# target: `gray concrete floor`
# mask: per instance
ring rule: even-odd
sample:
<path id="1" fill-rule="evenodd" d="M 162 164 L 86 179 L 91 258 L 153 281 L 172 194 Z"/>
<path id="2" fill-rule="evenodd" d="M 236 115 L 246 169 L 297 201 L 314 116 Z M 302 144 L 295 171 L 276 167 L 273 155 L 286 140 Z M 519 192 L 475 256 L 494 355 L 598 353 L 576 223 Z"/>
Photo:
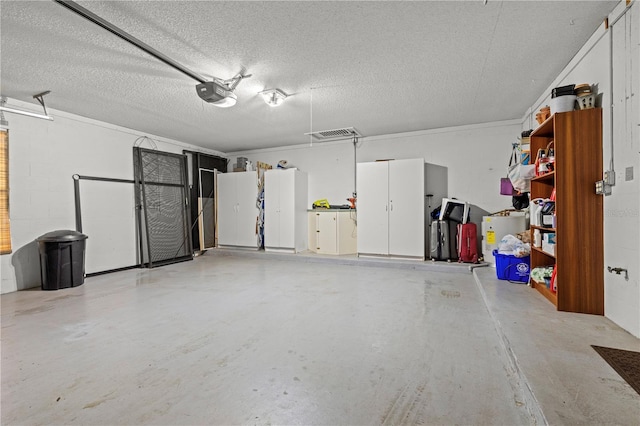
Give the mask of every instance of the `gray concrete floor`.
<path id="1" fill-rule="evenodd" d="M 604 317 L 559 312 L 532 288 L 497 280 L 493 268 L 477 268 L 472 274 L 466 266 L 416 262 L 213 250 L 191 261 L 149 270 L 131 270 L 90 278 L 80 287 L 50 292 L 35 290 L 2 295 L 1 424 L 217 424 L 312 424 L 335 425 L 412 424 L 640 424 L 640 396 L 601 359 L 590 344 L 640 351 L 640 342 Z"/>

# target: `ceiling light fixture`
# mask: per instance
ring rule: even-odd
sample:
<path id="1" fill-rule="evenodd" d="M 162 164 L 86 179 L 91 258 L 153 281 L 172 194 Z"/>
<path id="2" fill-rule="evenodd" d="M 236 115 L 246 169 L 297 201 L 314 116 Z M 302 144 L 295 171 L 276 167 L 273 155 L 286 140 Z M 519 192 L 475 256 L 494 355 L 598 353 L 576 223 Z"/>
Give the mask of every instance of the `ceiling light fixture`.
<path id="1" fill-rule="evenodd" d="M 281 105 L 288 96 L 283 92 L 278 89 L 270 89 L 258 93 L 262 96 L 264 100 L 269 106 L 273 107 Z"/>
<path id="2" fill-rule="evenodd" d="M 5 106 L 6 102 L 6 98 L 4 97 L 0 98 L 0 111 L 5 112 L 18 114 L 32 117 L 37 118 L 53 121 L 53 118 L 47 114 L 46 108 L 43 97 L 51 91 L 46 91 L 32 96 L 42 105 L 45 114 L 41 114 L 28 111 L 21 110 Z"/>

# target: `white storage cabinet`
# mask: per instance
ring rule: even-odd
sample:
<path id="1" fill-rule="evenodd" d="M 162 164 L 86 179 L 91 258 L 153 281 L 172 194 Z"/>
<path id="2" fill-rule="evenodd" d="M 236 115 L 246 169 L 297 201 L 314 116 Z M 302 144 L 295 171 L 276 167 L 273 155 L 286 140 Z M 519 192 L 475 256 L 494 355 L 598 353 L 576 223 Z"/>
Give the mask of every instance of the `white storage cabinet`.
<path id="1" fill-rule="evenodd" d="M 297 252 L 307 250 L 307 191 L 308 179 L 307 174 L 296 169 L 274 169 L 265 171 L 264 216 L 264 235 L 265 251 L 272 251 Z"/>
<path id="2" fill-rule="evenodd" d="M 309 212 L 309 249 L 320 254 L 332 254 L 336 255 L 353 254 L 357 253 L 357 243 L 356 210 L 322 210 L 318 209 Z"/>
<path id="3" fill-rule="evenodd" d="M 358 227 L 357 250 L 360 256 L 373 255 L 390 256 L 425 259 L 425 164 L 423 159 L 407 159 L 364 163 L 357 163 L 357 195 Z"/>
<path id="4" fill-rule="evenodd" d="M 217 203 L 218 245 L 222 247 L 227 246 L 257 249 L 256 223 L 258 214 L 257 201 L 258 190 L 257 181 L 257 175 L 256 171 L 244 172 L 222 173 L 217 175 Z"/>

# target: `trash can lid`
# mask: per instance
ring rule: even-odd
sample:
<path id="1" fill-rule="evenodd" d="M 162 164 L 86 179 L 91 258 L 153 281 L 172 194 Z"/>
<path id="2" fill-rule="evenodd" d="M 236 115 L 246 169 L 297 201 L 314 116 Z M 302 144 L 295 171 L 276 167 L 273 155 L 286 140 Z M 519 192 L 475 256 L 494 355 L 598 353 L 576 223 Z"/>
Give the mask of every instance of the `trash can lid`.
<path id="1" fill-rule="evenodd" d="M 37 242 L 61 242 L 76 241 L 83 240 L 88 238 L 88 236 L 77 231 L 69 230 L 55 230 L 47 233 L 37 238 Z"/>

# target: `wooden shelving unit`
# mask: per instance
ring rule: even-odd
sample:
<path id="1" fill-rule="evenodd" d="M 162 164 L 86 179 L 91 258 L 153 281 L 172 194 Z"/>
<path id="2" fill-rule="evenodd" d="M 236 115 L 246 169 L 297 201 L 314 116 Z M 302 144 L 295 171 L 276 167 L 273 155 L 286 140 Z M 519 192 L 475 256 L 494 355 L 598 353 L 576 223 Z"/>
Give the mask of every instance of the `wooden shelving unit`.
<path id="1" fill-rule="evenodd" d="M 556 192 L 556 228 L 531 226 L 531 242 L 535 228 L 543 232 L 556 232 L 555 256 L 533 247 L 531 257 L 531 268 L 556 265 L 557 292 L 552 292 L 544 284 L 531 280 L 531 285 L 556 306 L 558 310 L 583 313 L 604 315 L 603 196 L 595 194 L 595 182 L 601 180 L 603 175 L 602 152 L 602 109 L 595 108 L 555 114 L 540 125 L 530 136 L 531 154 L 534 158 L 539 149 L 545 149 L 550 141 L 554 141 L 555 162 L 553 172 L 531 179 L 531 198 L 549 198 L 555 186 Z"/>

